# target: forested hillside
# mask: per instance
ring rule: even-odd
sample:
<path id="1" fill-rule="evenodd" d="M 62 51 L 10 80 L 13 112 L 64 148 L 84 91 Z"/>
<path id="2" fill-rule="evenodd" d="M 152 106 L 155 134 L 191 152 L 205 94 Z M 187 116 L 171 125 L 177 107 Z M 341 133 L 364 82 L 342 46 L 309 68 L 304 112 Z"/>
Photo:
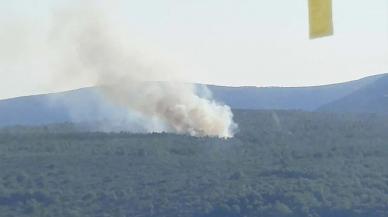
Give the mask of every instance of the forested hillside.
<path id="1" fill-rule="evenodd" d="M 38 127 L 20 127 L 4 128 L 0 130 L 0 216 L 9 217 L 134 217 L 170 217 L 174 216 L 191 217 L 380 217 L 386 217 L 388 212 L 388 118 L 375 115 L 340 115 L 287 111 L 235 111 L 235 118 L 241 128 L 234 139 L 198 138 L 167 134 L 94 133 L 82 131 L 82 127 L 69 124 L 50 125 Z"/>

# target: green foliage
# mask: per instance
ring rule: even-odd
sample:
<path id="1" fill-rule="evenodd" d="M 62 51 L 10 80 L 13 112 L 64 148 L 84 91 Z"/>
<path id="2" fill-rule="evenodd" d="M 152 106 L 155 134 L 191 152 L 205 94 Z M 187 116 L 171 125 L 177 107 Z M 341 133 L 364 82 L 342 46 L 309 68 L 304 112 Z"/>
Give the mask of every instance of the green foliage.
<path id="1" fill-rule="evenodd" d="M 388 119 L 382 116 L 366 115 L 361 116 L 279 111 L 234 111 L 240 128 L 234 139 L 198 138 L 183 135 L 159 134 L 103 133 L 80 131 L 77 126 L 70 124 L 35 127 L 15 127 L 0 130 L 0 216 L 41 217 L 47 216 L 66 217 L 90 216 L 95 217 L 113 216 L 166 217 L 176 216 L 209 217 L 261 217 L 385 217 L 388 210 Z"/>

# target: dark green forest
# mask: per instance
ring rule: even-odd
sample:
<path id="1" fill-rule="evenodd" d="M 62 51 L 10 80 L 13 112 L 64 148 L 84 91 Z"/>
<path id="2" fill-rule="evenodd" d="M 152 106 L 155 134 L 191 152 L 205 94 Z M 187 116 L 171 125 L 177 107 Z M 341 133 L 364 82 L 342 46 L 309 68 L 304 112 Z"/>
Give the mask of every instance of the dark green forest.
<path id="1" fill-rule="evenodd" d="M 239 131 L 233 139 L 201 138 L 169 134 L 144 134 L 88 132 L 71 123 L 33 127 L 17 126 L 0 129 L 0 217 L 7 217 L 286 217 L 388 217 L 388 117 L 376 115 L 354 115 L 304 112 L 298 111 L 259 111 L 237 110 L 234 117 L 239 126 Z"/>

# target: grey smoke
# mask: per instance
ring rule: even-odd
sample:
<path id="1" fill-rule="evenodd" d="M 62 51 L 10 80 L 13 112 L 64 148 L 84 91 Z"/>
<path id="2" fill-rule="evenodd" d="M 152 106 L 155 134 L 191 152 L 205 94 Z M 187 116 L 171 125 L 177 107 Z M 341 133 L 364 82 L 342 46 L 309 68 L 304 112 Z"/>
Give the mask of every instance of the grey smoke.
<path id="1" fill-rule="evenodd" d="M 60 82 L 70 82 L 82 78 L 92 79 L 93 83 L 98 86 L 104 96 L 109 102 L 135 116 L 122 117 L 122 120 L 127 120 L 129 126 L 131 122 L 141 123 L 146 132 L 171 132 L 181 134 L 189 134 L 195 136 L 214 136 L 226 138 L 232 137 L 237 126 L 233 121 L 233 115 L 230 108 L 213 100 L 209 91 L 202 87 L 202 91 L 198 91 L 196 86 L 175 81 L 179 78 L 179 72 L 175 72 L 173 65 L 163 61 L 163 57 L 158 56 L 155 52 L 149 52 L 146 46 L 137 44 L 131 41 L 131 35 L 123 26 L 119 26 L 110 20 L 107 15 L 98 10 L 92 9 L 94 7 L 81 7 L 71 10 L 60 11 L 54 20 L 50 38 L 51 56 L 50 63 L 52 68 L 57 71 L 61 71 Z M 109 122 L 114 122 L 120 118 L 114 118 Z"/>
<path id="2" fill-rule="evenodd" d="M 136 133 L 163 132 L 166 127 L 159 121 L 144 117 L 144 116 L 134 111 L 131 111 L 126 108 L 117 106 L 106 99 L 99 89 L 95 88 L 83 88 L 78 90 L 55 94 L 53 95 L 49 95 L 48 105 L 54 109 L 58 108 L 65 108 L 65 112 L 71 120 L 85 130 L 103 132 L 119 132 L 124 131 Z"/>

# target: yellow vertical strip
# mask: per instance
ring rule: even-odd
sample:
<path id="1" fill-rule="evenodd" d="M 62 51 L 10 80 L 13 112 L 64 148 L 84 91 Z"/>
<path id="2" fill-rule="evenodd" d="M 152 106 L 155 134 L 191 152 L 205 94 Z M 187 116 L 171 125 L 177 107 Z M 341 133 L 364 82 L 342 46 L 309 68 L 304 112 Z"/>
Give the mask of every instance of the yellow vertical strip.
<path id="1" fill-rule="evenodd" d="M 311 39 L 332 35 L 333 33 L 332 9 L 332 0 L 309 0 L 309 15 L 310 33 L 310 37 Z"/>

